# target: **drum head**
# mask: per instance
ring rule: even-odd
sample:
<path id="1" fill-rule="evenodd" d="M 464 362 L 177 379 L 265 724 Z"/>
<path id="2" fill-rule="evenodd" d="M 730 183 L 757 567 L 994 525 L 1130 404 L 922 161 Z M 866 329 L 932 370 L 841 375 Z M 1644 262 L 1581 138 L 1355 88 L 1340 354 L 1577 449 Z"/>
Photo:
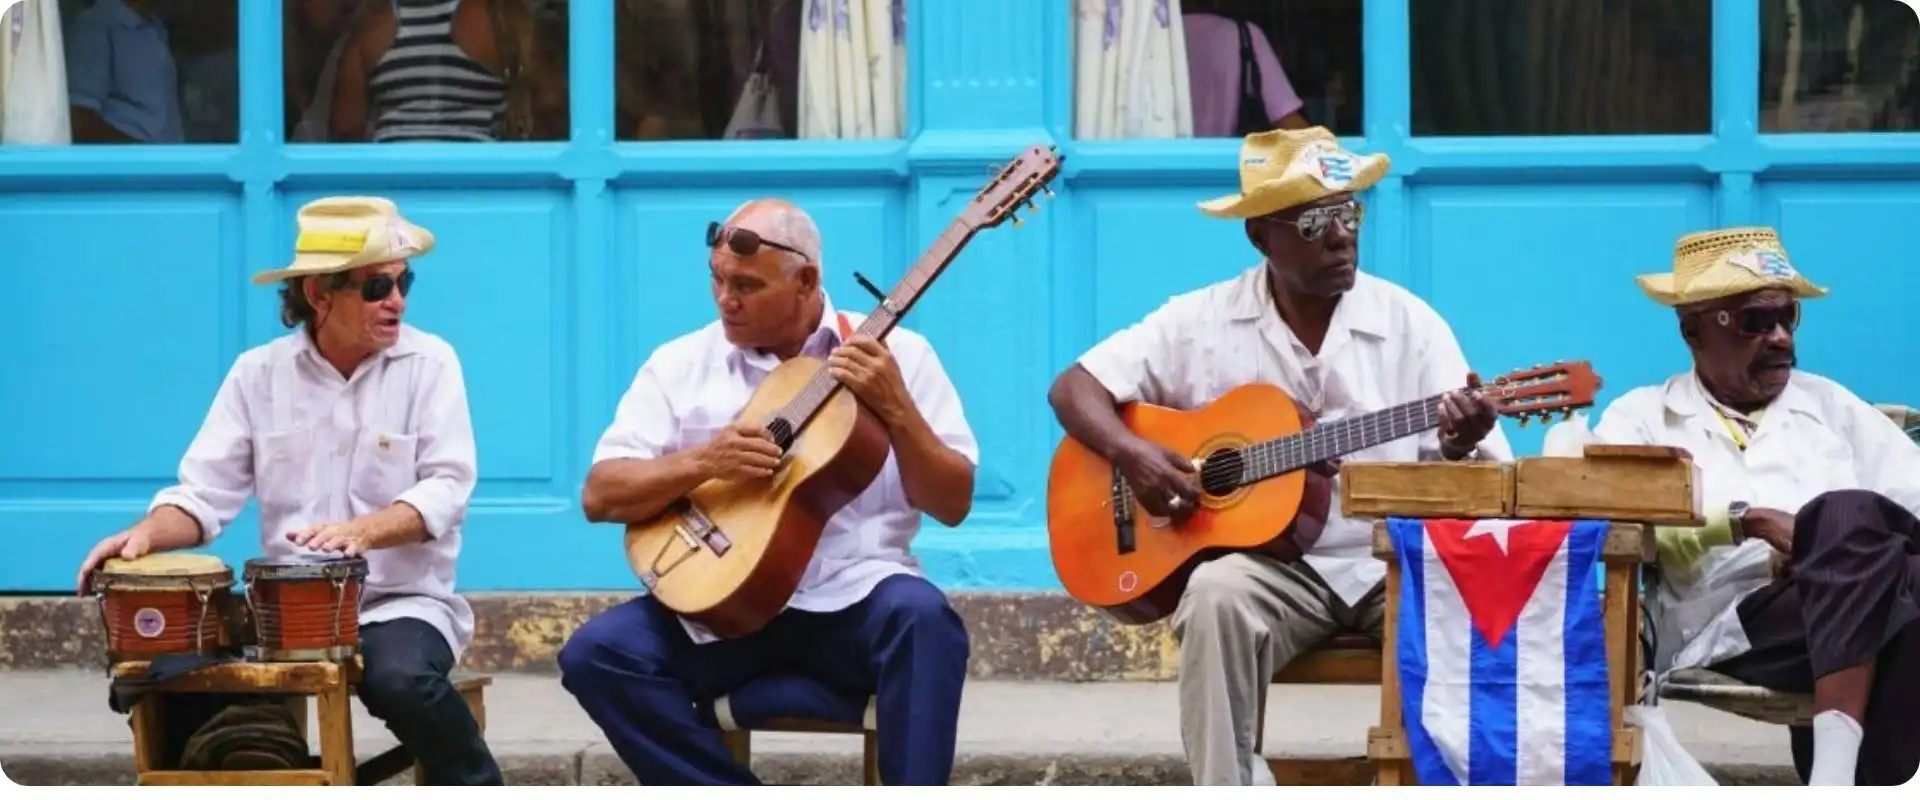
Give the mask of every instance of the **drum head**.
<path id="1" fill-rule="evenodd" d="M 151 577 L 211 577 L 230 571 L 220 558 L 212 555 L 180 552 L 165 552 L 151 554 L 131 560 L 116 557 L 106 560 L 100 568 L 102 574 Z"/>
<path id="2" fill-rule="evenodd" d="M 367 561 L 362 557 L 357 556 L 349 557 L 335 553 L 301 553 L 249 559 L 245 564 L 244 570 L 247 581 L 286 579 L 305 579 L 364 578 L 368 570 Z"/>
<path id="3" fill-rule="evenodd" d="M 154 553 L 137 559 L 110 558 L 101 565 L 94 581 L 99 590 L 127 589 L 183 591 L 230 586 L 233 578 L 231 569 L 218 557 L 205 554 L 179 552 Z"/>

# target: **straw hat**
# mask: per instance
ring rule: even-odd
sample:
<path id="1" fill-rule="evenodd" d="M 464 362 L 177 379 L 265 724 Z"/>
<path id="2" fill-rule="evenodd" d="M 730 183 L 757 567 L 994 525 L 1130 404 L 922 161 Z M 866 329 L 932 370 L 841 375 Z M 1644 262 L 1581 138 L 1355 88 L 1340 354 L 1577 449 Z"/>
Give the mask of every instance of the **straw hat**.
<path id="1" fill-rule="evenodd" d="M 361 266 L 405 259 L 426 254 L 432 250 L 436 239 L 429 231 L 403 218 L 392 201 L 378 197 L 347 196 L 322 198 L 308 203 L 298 211 L 294 261 L 286 267 L 255 274 L 253 284 L 265 284 L 295 277 L 344 272 Z"/>
<path id="2" fill-rule="evenodd" d="M 1342 149 L 1334 135 L 1323 126 L 1297 130 L 1283 129 L 1251 134 L 1244 138 L 1239 161 L 1241 193 L 1198 203 L 1200 210 L 1211 216 L 1227 218 L 1253 218 L 1304 204 L 1338 192 L 1360 192 L 1376 184 L 1387 173 L 1390 163 L 1386 155 L 1361 156 Z"/>
<path id="3" fill-rule="evenodd" d="M 1676 245 L 1672 272 L 1637 276 L 1636 280 L 1643 292 L 1656 302 L 1669 307 L 1688 305 L 1771 288 L 1786 289 L 1799 299 L 1824 297 L 1829 291 L 1811 283 L 1793 267 L 1776 231 L 1769 227 L 1739 227 L 1697 232 L 1680 237 Z"/>

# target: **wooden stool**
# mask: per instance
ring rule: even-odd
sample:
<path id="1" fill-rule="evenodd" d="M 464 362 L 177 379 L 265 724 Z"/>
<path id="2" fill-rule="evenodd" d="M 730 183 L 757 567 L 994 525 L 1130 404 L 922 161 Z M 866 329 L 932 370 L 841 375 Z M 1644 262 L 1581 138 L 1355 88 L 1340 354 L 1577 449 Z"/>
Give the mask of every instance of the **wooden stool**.
<path id="1" fill-rule="evenodd" d="M 350 699 L 362 675 L 358 658 L 343 665 L 325 662 L 234 662 L 208 667 L 170 682 L 165 688 L 148 694 L 130 712 L 138 785 L 187 786 L 218 785 L 354 786 L 375 784 L 387 780 L 414 764 L 416 784 L 422 774 L 404 745 L 397 745 L 356 769 Z M 191 771 L 175 769 L 163 762 L 165 695 L 180 693 L 282 694 L 303 738 L 307 738 L 308 697 L 318 700 L 320 769 Z M 454 684 L 485 731 L 484 689 L 492 683 L 491 677 L 454 675 Z M 147 662 L 122 662 L 113 668 L 114 677 L 138 677 L 148 670 Z"/>
<path id="2" fill-rule="evenodd" d="M 858 725 L 793 717 L 776 717 L 751 728 L 739 727 L 732 716 L 730 698 L 724 695 L 714 701 L 713 710 L 729 750 L 741 765 L 751 768 L 751 735 L 753 731 L 776 732 L 857 734 L 863 737 L 862 781 L 865 786 L 882 786 L 879 774 L 877 744 L 877 700 L 869 699 L 862 724 Z"/>

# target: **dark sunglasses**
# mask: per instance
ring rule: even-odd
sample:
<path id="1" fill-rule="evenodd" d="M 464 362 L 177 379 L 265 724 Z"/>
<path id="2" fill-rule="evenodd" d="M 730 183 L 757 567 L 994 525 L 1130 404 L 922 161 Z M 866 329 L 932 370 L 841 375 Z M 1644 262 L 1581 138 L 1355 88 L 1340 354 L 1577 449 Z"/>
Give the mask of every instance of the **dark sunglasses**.
<path id="1" fill-rule="evenodd" d="M 1364 216 L 1364 209 L 1357 200 L 1348 200 L 1339 204 L 1311 208 L 1302 212 L 1292 221 L 1283 221 L 1296 227 L 1303 239 L 1311 242 L 1320 240 L 1328 231 L 1333 223 L 1338 222 L 1342 227 L 1351 232 L 1357 232 L 1358 227 Z"/>
<path id="2" fill-rule="evenodd" d="M 1800 316 L 1799 302 L 1793 302 L 1783 306 L 1750 306 L 1717 312 L 1716 318 L 1720 325 L 1731 327 L 1743 336 L 1758 337 L 1769 335 L 1778 327 L 1783 327 L 1789 334 L 1796 331 Z"/>
<path id="3" fill-rule="evenodd" d="M 397 288 L 403 298 L 407 296 L 414 281 L 416 275 L 409 269 L 404 271 L 397 277 L 385 274 L 376 275 L 359 284 L 360 294 L 365 301 L 371 303 L 383 301 Z M 352 288 L 355 284 L 343 279 L 340 284 L 340 288 Z"/>
<path id="4" fill-rule="evenodd" d="M 794 254 L 804 258 L 809 258 L 806 254 L 790 246 L 764 238 L 756 232 L 745 228 L 724 226 L 718 222 L 709 222 L 706 235 L 706 246 L 711 249 L 724 241 L 732 252 L 740 256 L 752 256 L 764 246 Z"/>

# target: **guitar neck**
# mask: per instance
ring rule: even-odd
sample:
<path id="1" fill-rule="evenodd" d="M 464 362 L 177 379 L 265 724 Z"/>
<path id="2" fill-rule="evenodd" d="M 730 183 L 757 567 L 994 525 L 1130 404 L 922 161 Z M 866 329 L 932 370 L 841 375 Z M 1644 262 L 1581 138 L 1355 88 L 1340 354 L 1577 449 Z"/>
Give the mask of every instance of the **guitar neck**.
<path id="1" fill-rule="evenodd" d="M 1439 427 L 1438 405 L 1444 394 L 1429 397 L 1359 416 L 1316 426 L 1306 431 L 1249 446 L 1244 451 L 1242 486 L 1297 470 L 1317 462 L 1338 457 Z"/>
<path id="2" fill-rule="evenodd" d="M 950 224 L 880 304 L 870 313 L 855 332 L 881 341 L 912 308 L 926 289 L 952 261 L 976 233 L 974 228 L 958 220 Z M 795 433 L 813 417 L 841 385 L 822 368 L 814 374 L 800 392 L 776 413 L 776 419 L 784 421 L 791 433 Z"/>

